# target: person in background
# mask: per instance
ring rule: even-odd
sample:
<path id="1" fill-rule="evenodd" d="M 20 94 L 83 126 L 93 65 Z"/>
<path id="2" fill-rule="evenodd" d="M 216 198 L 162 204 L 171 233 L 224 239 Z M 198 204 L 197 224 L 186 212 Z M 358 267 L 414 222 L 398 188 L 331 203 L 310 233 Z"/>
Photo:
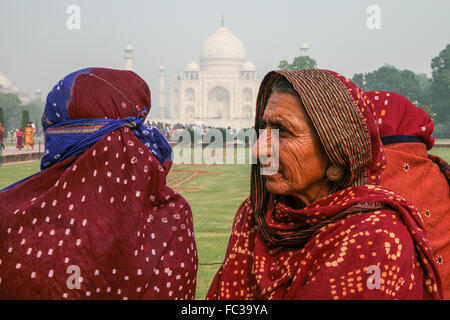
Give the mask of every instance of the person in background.
<path id="1" fill-rule="evenodd" d="M 167 140 L 170 140 L 171 138 L 171 127 L 170 125 L 166 125 L 164 132 L 164 135 Z"/>
<path id="2" fill-rule="evenodd" d="M 433 146 L 435 141 L 432 135 L 433 131 L 433 121 L 424 110 L 416 106 L 405 97 L 397 93 L 386 91 L 370 91 L 365 93 L 374 105 L 377 120 L 386 155 L 386 168 L 382 174 L 382 185 L 394 191 L 412 203 L 417 209 L 424 224 L 442 280 L 444 299 L 450 299 L 450 166 L 443 159 L 427 153 Z"/>
<path id="3" fill-rule="evenodd" d="M 4 126 L 2 122 L 0 122 L 0 149 L 4 149 L 5 147 L 3 143 L 5 130 Z"/>
<path id="4" fill-rule="evenodd" d="M 28 150 L 31 148 L 32 151 L 34 148 L 34 129 L 31 124 L 32 123 L 27 123 L 27 124 L 24 131 L 25 141 L 25 145 L 27 150 Z"/>
<path id="5" fill-rule="evenodd" d="M 16 147 L 19 151 L 20 150 L 24 147 L 23 140 L 24 134 L 21 129 L 22 128 L 18 128 L 16 134 Z"/>

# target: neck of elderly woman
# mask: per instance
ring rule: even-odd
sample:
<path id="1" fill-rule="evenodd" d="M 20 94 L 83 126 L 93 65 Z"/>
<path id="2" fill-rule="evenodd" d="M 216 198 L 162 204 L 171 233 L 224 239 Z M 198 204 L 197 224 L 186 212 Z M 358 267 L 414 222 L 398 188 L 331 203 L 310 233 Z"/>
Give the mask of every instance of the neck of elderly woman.
<path id="1" fill-rule="evenodd" d="M 329 195 L 330 189 L 329 185 L 325 181 L 325 183 L 322 182 L 312 186 L 302 192 L 300 190 L 298 193 L 290 195 L 290 203 L 293 209 L 300 209 L 327 197 Z"/>

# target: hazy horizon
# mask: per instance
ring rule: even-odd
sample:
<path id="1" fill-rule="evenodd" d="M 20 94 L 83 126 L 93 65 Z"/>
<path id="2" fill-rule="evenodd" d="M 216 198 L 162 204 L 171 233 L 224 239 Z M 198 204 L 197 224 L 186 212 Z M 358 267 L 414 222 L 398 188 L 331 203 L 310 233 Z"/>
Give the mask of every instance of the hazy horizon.
<path id="1" fill-rule="evenodd" d="M 124 68 L 124 47 L 129 42 L 134 48 L 134 70 L 148 82 L 151 89 L 153 105 L 157 104 L 159 65 L 165 65 L 167 77 L 172 73 L 181 72 L 192 58 L 199 63 L 199 51 L 204 40 L 220 26 L 222 13 L 225 26 L 243 42 L 247 57 L 256 65 L 260 79 L 270 70 L 276 69 L 280 60 L 289 60 L 298 55 L 302 41 L 306 41 L 310 48 L 308 54 L 317 61 L 319 67 L 337 71 L 349 77 L 358 72 L 370 72 L 386 64 L 394 65 L 398 68 L 431 75 L 430 62 L 450 41 L 450 1 L 393 1 L 383 0 L 373 1 L 361 0 L 335 1 L 330 0 L 314 1 L 188 1 L 141 1 L 70 0 L 12 1 L 0 0 L 0 70 L 23 92 L 31 93 L 40 87 L 44 98 L 53 85 L 66 74 L 84 67 Z M 78 5 L 81 11 L 80 30 L 69 30 L 66 25 L 70 14 L 66 13 L 68 5 Z M 370 30 L 366 24 L 369 15 L 366 11 L 371 4 L 380 7 L 381 30 Z"/>

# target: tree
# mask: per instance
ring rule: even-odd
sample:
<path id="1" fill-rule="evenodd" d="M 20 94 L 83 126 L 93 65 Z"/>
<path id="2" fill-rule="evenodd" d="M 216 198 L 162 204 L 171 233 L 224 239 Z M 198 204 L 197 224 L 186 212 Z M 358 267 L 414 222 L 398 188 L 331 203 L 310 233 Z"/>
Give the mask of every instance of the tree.
<path id="1" fill-rule="evenodd" d="M 308 56 L 297 56 L 299 57 L 294 57 L 293 61 L 290 65 L 287 60 L 283 60 L 279 62 L 278 68 L 281 70 L 298 70 L 309 69 L 313 69 L 317 68 L 317 64 L 316 61 Z"/>
<path id="2" fill-rule="evenodd" d="M 431 80 L 426 74 L 422 73 L 421 74 L 417 74 L 415 75 L 417 80 L 418 80 L 419 84 L 420 87 L 423 92 L 426 93 L 429 91 L 431 83 Z"/>
<path id="3" fill-rule="evenodd" d="M 365 90 L 364 75 L 363 73 L 357 73 L 353 76 L 352 80 L 354 83 L 362 89 Z"/>
<path id="4" fill-rule="evenodd" d="M 386 65 L 374 71 L 364 74 L 358 73 L 353 76 L 352 80 L 365 91 L 381 90 L 392 91 L 403 95 L 412 101 L 416 101 L 425 104 L 426 100 L 426 95 L 422 87 L 426 85 L 423 75 L 418 75 L 409 70 L 400 70 L 393 66 Z"/>
<path id="5" fill-rule="evenodd" d="M 439 122 L 450 121 L 450 51 L 450 44 L 441 51 L 437 57 L 433 58 L 431 62 L 432 78 L 430 88 L 430 100 L 437 115 L 436 118 Z"/>
<path id="6" fill-rule="evenodd" d="M 290 65 L 288 61 L 287 60 L 283 60 L 279 62 L 278 68 L 281 70 L 289 70 Z"/>
<path id="7" fill-rule="evenodd" d="M 35 125 L 36 129 L 37 133 L 40 127 L 40 120 L 43 112 L 44 106 L 41 102 L 41 104 L 35 103 L 37 102 L 32 102 L 32 103 L 21 106 L 21 111 L 27 110 L 29 113 L 29 121 L 33 121 Z"/>
<path id="8" fill-rule="evenodd" d="M 8 93 L 6 94 L 0 94 L 0 106 L 3 110 L 3 113 L 5 130 L 9 131 L 9 130 L 18 128 L 23 126 L 21 119 L 21 113 L 23 116 L 23 112 L 25 109 L 28 113 L 28 122 L 33 121 L 36 127 L 36 131 L 39 130 L 40 125 L 40 121 L 44 108 L 43 102 L 38 100 L 34 100 L 30 103 L 25 105 L 21 105 L 21 101 L 17 95 L 12 93 Z"/>
<path id="9" fill-rule="evenodd" d="M 17 95 L 10 93 L 5 94 L 0 94 L 0 106 L 4 111 L 4 121 L 5 130 L 10 130 L 16 128 L 20 125 L 19 121 L 20 117 L 20 108 L 21 102 Z"/>
<path id="10" fill-rule="evenodd" d="M 426 111 L 433 119 L 436 115 L 435 111 L 430 102 L 429 95 L 429 89 L 431 80 L 424 74 L 417 74 L 409 70 L 400 70 L 393 66 L 390 65 L 386 65 L 372 72 L 366 73 L 358 73 L 354 74 L 352 81 L 365 91 L 370 91 L 379 90 L 392 91 L 403 95 L 416 105 Z"/>
<path id="11" fill-rule="evenodd" d="M 0 107 L 0 124 L 1 122 L 4 126 L 5 122 L 4 119 L 4 114 L 3 109 L 4 108 Z"/>
<path id="12" fill-rule="evenodd" d="M 29 112 L 28 110 L 23 110 L 22 113 L 22 118 L 21 127 L 23 131 L 27 125 L 30 121 Z"/>

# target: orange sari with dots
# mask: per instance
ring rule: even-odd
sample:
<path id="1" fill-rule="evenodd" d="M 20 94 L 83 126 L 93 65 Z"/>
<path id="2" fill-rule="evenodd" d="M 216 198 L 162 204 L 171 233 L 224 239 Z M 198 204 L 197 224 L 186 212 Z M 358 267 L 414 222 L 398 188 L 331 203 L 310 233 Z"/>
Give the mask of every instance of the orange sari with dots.
<path id="1" fill-rule="evenodd" d="M 26 127 L 24 131 L 25 139 L 25 145 L 28 147 L 34 147 L 34 129 L 31 127 Z"/>
<path id="2" fill-rule="evenodd" d="M 433 128 L 433 121 L 423 110 L 417 107 L 406 98 L 396 93 L 385 91 L 365 92 L 374 103 L 377 116 L 379 122 L 380 134 L 384 142 L 387 161 L 387 167 L 382 176 L 382 185 L 393 190 L 413 203 L 421 214 L 431 247 L 441 275 L 444 297 L 450 300 L 450 189 L 447 176 L 450 175 L 450 171 L 447 164 L 441 159 L 427 154 L 427 149 L 431 150 L 435 142 L 432 136 Z"/>
<path id="3" fill-rule="evenodd" d="M 442 289 L 439 273 L 417 208 L 397 194 L 379 185 L 382 171 L 386 168 L 386 156 L 380 139 L 372 103 L 360 88 L 339 74 L 324 70 L 304 70 L 295 72 L 278 71 L 269 73 L 262 82 L 258 96 L 255 126 L 257 134 L 272 85 L 281 77 L 285 77 L 298 93 L 332 163 L 341 166 L 345 171 L 344 177 L 333 186 L 333 192 L 327 197 L 302 208 L 293 208 L 289 197 L 270 194 L 265 188 L 264 177 L 260 173 L 259 163 L 252 166 L 251 196 L 244 201 L 237 211 L 224 261 L 217 273 L 208 292 L 207 299 L 442 299 Z"/>

